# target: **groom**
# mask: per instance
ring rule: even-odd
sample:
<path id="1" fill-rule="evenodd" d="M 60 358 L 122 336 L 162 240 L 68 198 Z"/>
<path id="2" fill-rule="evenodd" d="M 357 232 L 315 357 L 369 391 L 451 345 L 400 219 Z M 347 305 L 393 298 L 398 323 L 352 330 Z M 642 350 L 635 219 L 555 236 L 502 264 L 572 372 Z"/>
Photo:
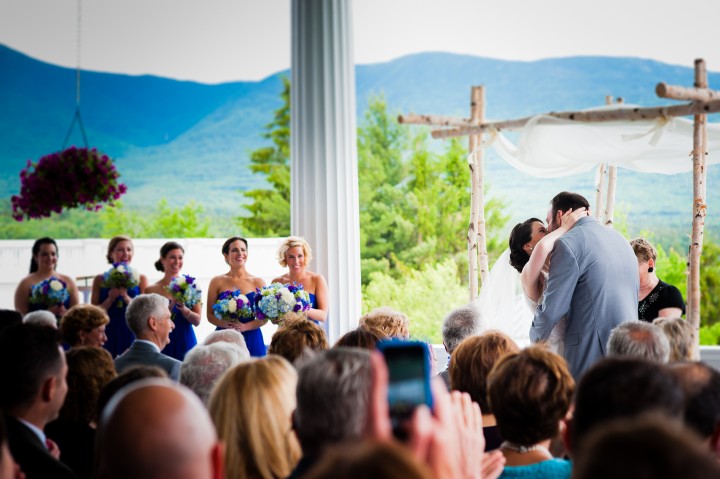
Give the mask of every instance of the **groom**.
<path id="1" fill-rule="evenodd" d="M 563 317 L 567 317 L 564 340 L 564 356 L 576 381 L 594 363 L 605 356 L 607 343 L 611 330 L 620 323 L 637 318 L 639 279 L 637 260 L 627 240 L 614 230 L 603 226 L 593 217 L 587 216 L 578 220 L 572 229 L 557 239 L 551 254 L 549 276 L 542 301 L 535 314 L 529 337 L 534 343 L 547 339 L 553 328 Z M 553 197 L 547 219 L 548 228 L 551 232 L 559 227 L 563 217 L 570 209 L 589 208 L 589 202 L 577 193 L 563 192 Z"/>

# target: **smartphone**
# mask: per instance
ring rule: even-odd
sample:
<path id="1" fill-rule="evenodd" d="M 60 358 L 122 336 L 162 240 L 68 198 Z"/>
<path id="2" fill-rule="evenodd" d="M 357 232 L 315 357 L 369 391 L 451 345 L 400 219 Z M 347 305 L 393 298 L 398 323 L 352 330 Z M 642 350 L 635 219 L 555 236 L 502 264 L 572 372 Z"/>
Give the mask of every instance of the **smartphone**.
<path id="1" fill-rule="evenodd" d="M 406 439 L 407 435 L 406 425 L 416 407 L 423 404 L 432 409 L 432 397 L 430 385 L 430 356 L 427 343 L 419 341 L 409 341 L 393 339 L 379 342 L 377 346 L 384 356 L 389 373 L 388 397 L 390 418 L 395 436 L 402 440 Z"/>

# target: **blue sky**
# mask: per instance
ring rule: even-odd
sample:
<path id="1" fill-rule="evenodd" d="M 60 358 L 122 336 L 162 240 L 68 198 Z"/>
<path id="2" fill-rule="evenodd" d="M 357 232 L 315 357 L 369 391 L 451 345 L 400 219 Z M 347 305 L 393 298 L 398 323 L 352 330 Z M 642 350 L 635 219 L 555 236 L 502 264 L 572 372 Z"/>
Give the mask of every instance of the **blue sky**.
<path id="1" fill-rule="evenodd" d="M 720 16 L 720 2 L 712 0 L 504 0 L 353 0 L 355 59 L 357 63 L 375 63 L 422 51 L 443 51 L 517 60 L 582 55 L 632 56 L 691 66 L 695 57 L 705 57 L 709 70 L 720 71 L 720 34 L 715 23 Z M 85 0 L 82 4 L 82 37 L 81 64 L 84 69 L 131 74 L 150 74 L 209 83 L 260 79 L 290 66 L 290 0 Z M 77 0 L 1 0 L 0 5 L 0 42 L 43 61 L 72 67 L 76 65 Z"/>

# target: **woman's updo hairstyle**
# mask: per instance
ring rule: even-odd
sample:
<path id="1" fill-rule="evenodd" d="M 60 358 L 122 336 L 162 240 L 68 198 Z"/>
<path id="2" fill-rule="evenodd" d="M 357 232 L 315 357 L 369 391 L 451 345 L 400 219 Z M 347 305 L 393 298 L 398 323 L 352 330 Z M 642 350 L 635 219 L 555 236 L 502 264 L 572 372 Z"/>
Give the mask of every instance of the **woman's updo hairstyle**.
<path id="1" fill-rule="evenodd" d="M 529 255 L 524 249 L 524 245 L 531 241 L 532 235 L 532 224 L 536 222 L 543 222 L 537 218 L 530 218 L 523 222 L 516 225 L 512 230 L 509 239 L 510 259 L 510 263 L 518 272 L 522 272 L 522 269 L 529 260 Z"/>
<path id="2" fill-rule="evenodd" d="M 32 254 L 30 268 L 29 272 L 32 273 L 37 272 L 39 267 L 35 258 L 40 252 L 41 246 L 44 244 L 51 244 L 55 246 L 56 253 L 59 257 L 59 250 L 55 241 L 55 240 L 49 237 L 44 237 L 35 241 L 32 248 Z"/>
<path id="3" fill-rule="evenodd" d="M 234 236 L 226 240 L 223 245 L 221 250 L 223 255 L 225 255 L 229 254 L 231 244 L 236 241 L 240 241 L 244 243 L 247 250 L 248 248 L 248 243 L 246 239 L 238 236 Z"/>
<path id="4" fill-rule="evenodd" d="M 184 254 L 184 249 L 179 243 L 171 241 L 166 243 L 161 247 L 160 252 L 160 258 L 154 264 L 157 271 L 164 272 L 164 267 L 160 259 L 165 259 L 171 250 L 180 249 Z"/>

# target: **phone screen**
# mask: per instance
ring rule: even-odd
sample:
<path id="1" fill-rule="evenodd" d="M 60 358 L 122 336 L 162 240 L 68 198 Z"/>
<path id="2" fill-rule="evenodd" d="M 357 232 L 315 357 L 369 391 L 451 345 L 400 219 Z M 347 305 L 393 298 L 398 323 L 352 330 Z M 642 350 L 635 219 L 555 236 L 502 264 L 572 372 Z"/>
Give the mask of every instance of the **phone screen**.
<path id="1" fill-rule="evenodd" d="M 388 399 L 391 419 L 394 429 L 398 429 L 405 420 L 409 419 L 416 407 L 421 404 L 432 406 L 432 401 L 429 384 L 430 378 L 429 363 L 427 347 L 423 342 L 416 342 L 390 341 L 378 346 L 384 355 L 389 373 Z"/>

